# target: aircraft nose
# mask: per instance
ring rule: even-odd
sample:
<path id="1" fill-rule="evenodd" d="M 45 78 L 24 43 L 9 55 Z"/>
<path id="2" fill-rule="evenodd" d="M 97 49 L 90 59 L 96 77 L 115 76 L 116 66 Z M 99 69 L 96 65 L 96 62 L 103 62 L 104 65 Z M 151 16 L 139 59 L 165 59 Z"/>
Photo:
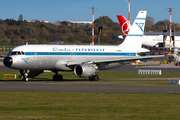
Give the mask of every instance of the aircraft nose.
<path id="1" fill-rule="evenodd" d="M 13 61 L 14 60 L 10 57 L 5 57 L 3 61 L 4 65 L 8 67 L 10 67 L 12 65 Z"/>

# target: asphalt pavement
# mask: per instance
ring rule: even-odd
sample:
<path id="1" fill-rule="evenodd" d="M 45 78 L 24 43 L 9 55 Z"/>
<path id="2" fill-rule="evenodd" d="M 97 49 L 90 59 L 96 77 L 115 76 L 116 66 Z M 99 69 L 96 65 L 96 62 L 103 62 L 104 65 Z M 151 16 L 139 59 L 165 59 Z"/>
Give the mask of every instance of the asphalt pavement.
<path id="1" fill-rule="evenodd" d="M 133 85 L 115 84 L 95 84 L 71 83 L 19 83 L 5 82 L 1 82 L 0 85 L 0 91 L 35 91 L 54 92 L 59 92 L 57 91 L 66 92 L 98 92 L 117 93 L 155 93 L 168 94 L 173 93 L 175 94 L 180 93 L 180 86 L 176 85 Z"/>

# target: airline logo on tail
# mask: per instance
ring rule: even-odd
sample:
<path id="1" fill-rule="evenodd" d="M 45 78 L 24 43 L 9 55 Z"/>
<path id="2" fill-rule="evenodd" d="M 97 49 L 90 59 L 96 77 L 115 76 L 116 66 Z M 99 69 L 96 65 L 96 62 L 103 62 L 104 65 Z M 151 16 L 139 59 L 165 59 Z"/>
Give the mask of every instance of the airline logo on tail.
<path id="1" fill-rule="evenodd" d="M 120 26 L 124 35 L 127 35 L 129 31 L 128 30 L 128 20 L 124 17 L 126 16 L 121 15 L 117 15 L 118 20 L 120 24 Z M 131 25 L 133 24 L 129 23 L 130 24 L 129 29 L 133 26 Z"/>
<path id="2" fill-rule="evenodd" d="M 121 26 L 123 27 L 121 27 L 124 35 L 127 35 L 129 31 L 128 30 L 128 22 L 126 22 Z"/>
<path id="3" fill-rule="evenodd" d="M 126 16 L 121 15 L 117 15 L 118 20 L 120 24 L 122 31 L 124 35 L 127 35 L 129 31 L 128 30 L 128 20 L 124 17 Z M 142 29 L 144 25 L 144 23 L 136 23 L 136 24 L 141 30 L 143 33 L 143 29 Z M 129 29 L 133 26 L 131 25 L 133 24 L 129 23 L 130 27 L 129 25 Z M 142 18 L 142 20 L 143 20 L 143 19 Z"/>
<path id="4" fill-rule="evenodd" d="M 136 23 L 136 24 L 141 30 L 143 33 L 143 29 L 144 23 Z"/>

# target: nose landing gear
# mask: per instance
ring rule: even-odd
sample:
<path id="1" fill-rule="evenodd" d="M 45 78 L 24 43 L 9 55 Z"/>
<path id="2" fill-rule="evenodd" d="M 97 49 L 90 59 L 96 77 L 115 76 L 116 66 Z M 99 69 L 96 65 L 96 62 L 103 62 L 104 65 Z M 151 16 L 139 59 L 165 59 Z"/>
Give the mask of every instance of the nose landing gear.
<path id="1" fill-rule="evenodd" d="M 20 73 L 22 77 L 22 81 L 28 81 L 28 75 L 30 71 L 28 70 L 21 70 Z"/>

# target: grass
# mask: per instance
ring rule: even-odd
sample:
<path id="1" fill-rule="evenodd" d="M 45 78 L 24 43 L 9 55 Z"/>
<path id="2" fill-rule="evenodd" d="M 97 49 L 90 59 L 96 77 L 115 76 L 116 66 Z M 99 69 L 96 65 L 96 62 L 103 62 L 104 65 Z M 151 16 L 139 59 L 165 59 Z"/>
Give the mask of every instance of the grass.
<path id="1" fill-rule="evenodd" d="M 178 78 L 179 77 L 180 79 L 180 74 L 178 73 L 165 73 L 161 75 L 140 75 L 137 73 L 129 73 L 111 72 L 99 72 L 98 74 L 101 80 L 93 82 L 88 80 L 88 78 L 80 78 L 76 76 L 75 75 L 73 72 L 59 72 L 59 74 L 62 74 L 64 79 L 64 81 L 60 81 L 58 82 L 63 82 L 80 83 L 93 83 L 114 84 L 158 84 L 165 85 L 169 84 L 169 81 L 167 79 L 165 80 L 144 80 L 142 81 L 143 78 Z M 29 82 L 33 81 L 44 82 L 55 82 L 53 81 L 52 80 L 52 76 L 55 74 L 51 72 L 46 72 L 34 78 L 30 79 L 29 78 Z M 17 82 L 22 80 L 20 78 L 14 79 L 10 79 L 4 78 L 4 74 L 16 74 L 17 77 L 19 72 L 20 71 L 0 71 L 0 80 L 7 81 L 13 81 Z M 140 79 L 142 80 L 130 81 L 126 81 L 126 79 L 130 79 L 133 78 Z M 119 79 L 123 79 L 123 81 L 119 81 Z M 101 81 L 103 80 L 108 80 L 106 81 Z M 118 81 L 115 80 L 118 79 Z"/>
<path id="2" fill-rule="evenodd" d="M 180 77 L 180 74 L 178 73 L 164 73 L 161 75 L 139 75 L 139 74 L 134 72 L 130 73 L 122 72 L 99 72 L 98 74 L 100 79 L 102 80 L 107 79 L 123 79 L 140 78 L 173 78 Z M 52 72 L 45 72 L 36 77 L 31 80 L 35 80 L 38 79 L 47 80 L 51 80 L 53 75 L 55 74 Z M 59 74 L 62 74 L 64 79 L 76 79 L 74 80 L 85 79 L 83 78 L 81 78 L 77 77 L 74 73 L 75 72 L 59 72 Z M 0 79 L 3 80 L 8 80 L 4 78 L 4 74 L 14 74 L 18 75 L 19 71 L 0 71 Z M 85 78 L 86 79 L 87 79 L 89 78 Z"/>
<path id="3" fill-rule="evenodd" d="M 0 91 L 0 120 L 64 120 L 66 119 L 71 120 L 96 120 L 94 119 L 103 120 L 132 120 L 130 119 L 138 120 L 142 120 L 146 119 L 151 120 L 167 119 L 167 120 L 171 119 L 176 120 L 180 119 L 179 110 L 180 112 L 180 94 L 155 94 L 133 93 L 105 93 L 67 92 L 36 92 L 4 91 Z M 168 84 L 168 80 L 150 81 L 125 81 L 127 80 L 119 81 L 95 81 L 95 82 L 84 80 L 75 76 L 73 72 L 61 72 L 65 80 L 64 82 L 77 83 L 75 82 L 84 83 L 88 83 L 95 84 L 93 83 L 114 84 Z M 179 73 L 167 73 L 160 75 L 138 75 L 138 73 L 130 73 L 102 72 L 97 73 L 101 79 L 116 79 L 139 78 L 143 78 L 160 77 L 164 78 L 169 77 L 180 77 Z M 51 80 L 54 73 L 49 72 L 41 74 L 37 77 L 33 78 L 30 82 L 54 82 Z M 5 79 L 3 74 L 14 74 L 18 75 L 19 71 L 0 71 L 0 80 L 4 81 L 17 82 L 22 80 L 20 79 Z"/>
<path id="4" fill-rule="evenodd" d="M 61 120 L 65 119 L 74 120 L 95 120 L 93 119 L 107 120 L 111 119 L 112 120 L 128 119 L 141 120 L 147 119 L 152 120 L 167 119 L 167 120 L 171 119 L 175 120 L 176 119 L 180 119 L 179 111 L 180 109 L 180 94 L 152 94 L 130 93 L 90 93 L 68 92 L 17 92 L 1 91 L 0 94 L 1 97 L 0 102 L 0 119 L 5 120 L 17 119 L 18 120 L 51 120 L 49 119 L 57 120 L 61 119 Z"/>

